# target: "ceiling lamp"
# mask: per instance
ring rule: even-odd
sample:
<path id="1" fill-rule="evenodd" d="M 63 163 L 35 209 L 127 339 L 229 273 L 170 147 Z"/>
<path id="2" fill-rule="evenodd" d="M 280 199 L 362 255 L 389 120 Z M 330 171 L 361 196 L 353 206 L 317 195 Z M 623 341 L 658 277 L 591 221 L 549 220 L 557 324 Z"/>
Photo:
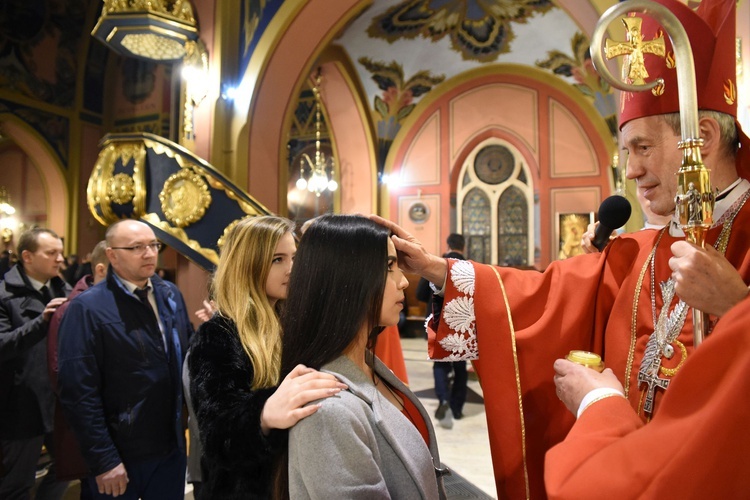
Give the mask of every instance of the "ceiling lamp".
<path id="1" fill-rule="evenodd" d="M 5 217 L 13 215 L 16 211 L 14 207 L 10 203 L 10 197 L 5 186 L 0 186 L 0 217 Z"/>
<path id="2" fill-rule="evenodd" d="M 334 165 L 335 163 L 333 158 L 326 158 L 325 153 L 321 151 L 320 147 L 321 129 L 321 115 L 320 86 L 321 80 L 320 71 L 318 71 L 313 89 L 315 104 L 315 157 L 313 161 L 308 154 L 302 153 L 300 161 L 300 177 L 296 183 L 296 187 L 301 190 L 307 189 L 318 197 L 326 190 L 333 192 L 338 188 L 338 184 L 334 179 Z"/>
<path id="3" fill-rule="evenodd" d="M 101 16 L 91 34 L 119 54 L 153 61 L 166 62 L 182 60 L 187 52 L 186 46 L 189 42 L 197 40 L 199 35 L 190 0 L 105 0 Z"/>

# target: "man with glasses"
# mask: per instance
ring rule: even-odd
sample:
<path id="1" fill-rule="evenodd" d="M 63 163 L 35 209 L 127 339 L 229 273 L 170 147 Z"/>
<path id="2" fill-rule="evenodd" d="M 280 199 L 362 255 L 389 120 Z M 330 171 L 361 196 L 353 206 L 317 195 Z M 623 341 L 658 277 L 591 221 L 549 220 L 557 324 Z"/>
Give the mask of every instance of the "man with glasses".
<path id="1" fill-rule="evenodd" d="M 92 474 L 88 481 L 93 498 L 123 497 L 129 499 L 183 499 L 186 459 L 182 412 L 181 366 L 192 330 L 182 296 L 174 284 L 161 280 L 155 273 L 158 252 L 162 245 L 147 224 L 133 220 L 123 220 L 111 226 L 106 232 L 107 252 L 110 268 L 106 279 L 71 301 L 60 326 L 58 387 L 60 400 Z"/>

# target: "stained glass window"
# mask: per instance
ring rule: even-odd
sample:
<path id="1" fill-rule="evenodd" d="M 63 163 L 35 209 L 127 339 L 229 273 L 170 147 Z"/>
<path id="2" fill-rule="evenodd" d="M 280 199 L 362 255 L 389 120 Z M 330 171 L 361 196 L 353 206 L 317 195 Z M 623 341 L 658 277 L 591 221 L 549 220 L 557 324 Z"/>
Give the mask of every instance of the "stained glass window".
<path id="1" fill-rule="evenodd" d="M 459 177 L 460 181 L 456 195 L 458 203 L 458 229 L 465 236 L 467 243 L 466 253 L 468 257 L 479 262 L 512 266 L 524 266 L 533 265 L 534 259 L 533 250 L 534 246 L 533 215 L 532 209 L 534 202 L 533 181 L 523 156 L 513 145 L 497 139 L 492 139 L 479 146 L 463 166 Z"/>
<path id="2" fill-rule="evenodd" d="M 489 263 L 491 254 L 491 218 L 490 201 L 486 194 L 478 188 L 474 188 L 464 196 L 462 210 L 462 232 L 467 241 L 466 256 L 470 259 L 478 262 Z"/>
<path id="3" fill-rule="evenodd" d="M 499 199 L 498 208 L 497 236 L 498 242 L 498 263 L 502 265 L 517 266 L 523 266 L 528 265 L 528 204 L 523 192 L 515 186 L 511 186 L 503 192 Z"/>

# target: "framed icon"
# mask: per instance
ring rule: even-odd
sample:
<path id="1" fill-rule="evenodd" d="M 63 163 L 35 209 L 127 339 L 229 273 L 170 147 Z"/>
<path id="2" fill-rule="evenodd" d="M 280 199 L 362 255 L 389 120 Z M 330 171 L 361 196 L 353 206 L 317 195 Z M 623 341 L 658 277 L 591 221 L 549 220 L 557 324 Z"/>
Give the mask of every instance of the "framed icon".
<path id="1" fill-rule="evenodd" d="M 408 214 L 411 221 L 415 223 L 424 223 L 429 219 L 430 211 L 429 207 L 425 204 L 421 202 L 415 202 L 409 207 Z"/>
<path id="2" fill-rule="evenodd" d="M 556 239 L 558 243 L 557 250 L 557 259 L 565 259 L 585 253 L 581 244 L 582 238 L 587 229 L 589 224 L 594 223 L 594 212 L 586 213 L 556 213 L 556 219 L 557 223 L 556 228 Z"/>

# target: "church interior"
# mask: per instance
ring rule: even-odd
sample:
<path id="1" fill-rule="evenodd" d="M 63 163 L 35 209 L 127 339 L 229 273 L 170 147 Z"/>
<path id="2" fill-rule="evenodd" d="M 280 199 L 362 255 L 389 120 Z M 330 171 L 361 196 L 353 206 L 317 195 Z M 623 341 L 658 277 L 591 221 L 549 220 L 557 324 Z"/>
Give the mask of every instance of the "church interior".
<path id="1" fill-rule="evenodd" d="M 63 237 L 66 255 L 85 256 L 103 237 L 107 225 L 123 217 L 146 221 L 165 245 L 158 264 L 179 287 L 191 312 L 201 307 L 224 235 L 240 219 L 270 212 L 291 218 L 298 226 L 324 212 L 378 214 L 400 224 L 434 254 L 443 254 L 449 233 L 464 234 L 467 257 L 475 261 L 543 270 L 553 261 L 580 253 L 580 236 L 604 199 L 614 194 L 624 195 L 635 209 L 624 230 L 638 230 L 645 222 L 618 148 L 619 93 L 596 73 L 588 50 L 598 19 L 616 0 L 500 0 L 496 1 L 370 0 L 3 0 L 0 10 L 0 211 L 1 249 L 13 252 L 21 231 L 32 226 L 49 227 Z M 739 0 L 737 14 L 738 119 L 749 131 L 750 59 L 750 1 Z M 424 306 L 415 300 L 410 286 L 409 316 L 417 327 L 423 324 Z M 625 41 L 625 27 L 614 23 L 607 32 L 612 41 Z M 619 73 L 622 57 L 608 62 Z"/>
<path id="2" fill-rule="evenodd" d="M 158 1 L 114 0 L 7 0 L 0 21 L 0 153 L 2 197 L 15 213 L 2 213 L 3 249 L 12 251 L 20 230 L 35 225 L 51 228 L 64 237 L 66 254 L 86 255 L 101 238 L 107 224 L 127 216 L 150 223 L 166 246 L 158 263 L 181 288 L 190 307 L 199 307 L 206 294 L 204 286 L 226 229 L 237 219 L 266 212 L 287 216 L 299 224 L 321 213 L 377 213 L 396 222 L 420 239 L 429 251 L 442 254 L 447 234 L 458 231 L 466 236 L 468 257 L 481 262 L 542 268 L 576 250 L 565 239 L 594 217 L 602 200 L 618 192 L 638 206 L 617 148 L 618 92 L 596 74 L 589 54 L 590 38 L 599 17 L 614 1 L 532 0 L 494 3 L 415 0 Z M 747 120 L 746 75 L 750 6 L 738 1 L 738 94 L 740 122 Z M 636 210 L 625 228 L 631 231 L 643 225 L 640 210 Z M 608 31 L 611 40 L 625 40 L 624 28 L 613 24 Z"/>

